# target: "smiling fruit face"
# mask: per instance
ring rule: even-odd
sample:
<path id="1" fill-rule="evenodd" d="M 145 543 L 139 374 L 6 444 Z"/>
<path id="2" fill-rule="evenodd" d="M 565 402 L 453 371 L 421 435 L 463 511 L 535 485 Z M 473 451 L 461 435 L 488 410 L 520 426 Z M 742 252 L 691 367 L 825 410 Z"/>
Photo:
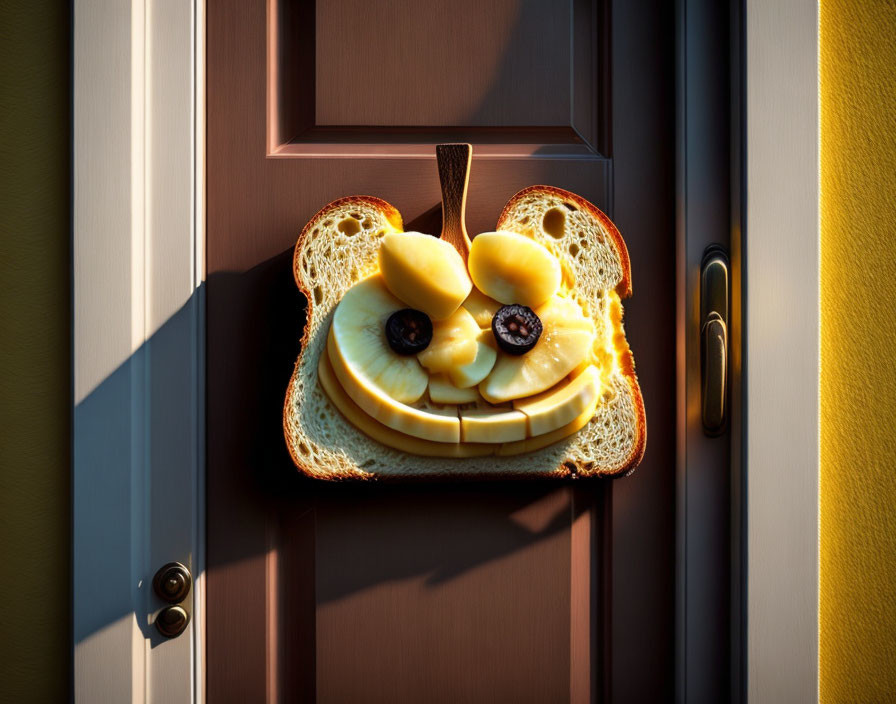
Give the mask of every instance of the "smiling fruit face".
<path id="1" fill-rule="evenodd" d="M 381 481 L 621 477 L 631 473 L 645 455 L 647 414 L 624 329 L 622 300 L 632 294 L 630 261 L 624 240 L 609 218 L 590 202 L 573 193 L 549 186 L 531 186 L 511 196 L 498 217 L 495 230 L 469 240 L 463 232 L 463 209 L 443 230 L 444 239 L 403 231 L 402 215 L 389 203 L 371 196 L 351 196 L 328 203 L 309 220 L 299 235 L 293 257 L 293 276 L 306 303 L 300 349 L 286 392 L 283 414 L 284 439 L 298 471 L 316 479 Z"/>
<path id="2" fill-rule="evenodd" d="M 347 398 L 374 421 L 358 427 L 372 435 L 379 424 L 409 437 L 407 451 L 436 456 L 465 456 L 462 447 L 468 444 L 478 453 L 492 445 L 496 454 L 520 452 L 555 441 L 581 428 L 600 393 L 600 376 L 593 364 L 596 326 L 567 291 L 561 291 L 561 264 L 547 248 L 528 237 L 511 232 L 483 233 L 473 239 L 467 266 L 452 245 L 432 236 L 409 232 L 386 234 L 378 250 L 379 271 L 349 288 L 335 309 L 326 351 L 329 383 L 322 385 L 335 404 Z M 334 396 L 334 382 L 345 392 Z M 456 444 L 461 449 L 451 450 L 444 444 Z M 394 447 L 395 435 L 388 436 Z"/>

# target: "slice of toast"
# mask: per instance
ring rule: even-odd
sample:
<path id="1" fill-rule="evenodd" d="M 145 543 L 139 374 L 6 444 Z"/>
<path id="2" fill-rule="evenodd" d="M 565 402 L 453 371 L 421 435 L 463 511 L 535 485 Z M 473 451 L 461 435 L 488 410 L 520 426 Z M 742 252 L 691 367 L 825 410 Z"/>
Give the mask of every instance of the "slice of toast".
<path id="1" fill-rule="evenodd" d="M 299 235 L 294 258 L 294 277 L 309 304 L 301 351 L 287 391 L 284 408 L 284 431 L 287 445 L 298 469 L 309 476 L 325 479 L 407 479 L 520 478 L 584 476 L 618 477 L 630 473 L 642 459 L 646 440 L 646 423 L 643 402 L 623 329 L 621 299 L 632 293 L 628 253 L 618 230 L 600 210 L 577 195 L 549 186 L 532 186 L 515 195 L 503 209 L 496 230 L 510 230 L 531 237 L 551 250 L 563 263 L 564 283 L 595 323 L 602 392 L 592 417 L 576 432 L 544 448 L 536 437 L 512 450 L 531 450 L 505 457 L 497 444 L 492 452 L 479 443 L 453 456 L 427 456 L 426 441 L 402 443 L 401 435 L 369 418 L 343 394 L 327 395 L 322 384 L 333 383 L 327 364 L 326 343 L 333 312 L 347 290 L 378 269 L 377 254 L 381 238 L 387 233 L 403 231 L 400 213 L 387 202 L 368 196 L 356 196 L 333 201 L 314 216 Z"/>

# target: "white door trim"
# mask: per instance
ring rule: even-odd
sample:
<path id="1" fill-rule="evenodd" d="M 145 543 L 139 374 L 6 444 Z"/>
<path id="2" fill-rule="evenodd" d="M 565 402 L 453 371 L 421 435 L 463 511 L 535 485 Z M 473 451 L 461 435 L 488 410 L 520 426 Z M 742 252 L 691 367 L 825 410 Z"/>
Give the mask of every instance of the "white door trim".
<path id="1" fill-rule="evenodd" d="M 204 1 L 176 2 L 169 0 L 74 0 L 73 249 L 73 404 L 73 688 L 76 701 L 202 702 L 204 494 L 204 328 L 202 292 L 204 273 Z M 163 604 L 151 591 L 155 569 L 174 559 L 190 566 L 195 584 L 183 606 L 192 616 L 188 629 L 176 639 L 165 639 L 156 631 L 152 620 Z"/>
<path id="2" fill-rule="evenodd" d="M 74 571 L 74 692 L 79 701 L 202 701 L 202 582 L 204 534 L 204 303 L 204 2 L 74 0 L 74 204 L 73 227 L 74 328 L 73 531 Z M 749 292 L 745 331 L 747 590 L 746 625 L 749 700 L 817 701 L 819 248 L 818 195 L 818 9 L 815 0 L 745 0 L 745 153 L 745 290 Z M 189 604 L 193 617 L 189 631 L 177 639 L 161 641 L 150 624 L 160 605 L 148 586 L 156 567 L 173 558 L 188 563 L 197 581 Z"/>
<path id="3" fill-rule="evenodd" d="M 748 697 L 751 702 L 813 702 L 818 700 L 818 650 L 819 314 L 819 177 L 818 4 L 816 0 L 747 0 L 745 23 L 746 55 L 746 218 L 746 373 L 747 649 Z"/>

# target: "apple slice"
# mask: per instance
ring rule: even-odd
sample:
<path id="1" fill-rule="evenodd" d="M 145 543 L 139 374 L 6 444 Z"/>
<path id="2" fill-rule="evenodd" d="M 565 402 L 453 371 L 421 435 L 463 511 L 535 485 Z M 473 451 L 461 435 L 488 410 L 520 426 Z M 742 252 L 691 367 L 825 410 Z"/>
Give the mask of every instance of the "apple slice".
<path id="1" fill-rule="evenodd" d="M 594 323 L 585 316 L 577 303 L 570 299 L 556 296 L 535 311 L 543 325 L 543 332 L 535 346 L 523 355 L 515 356 L 500 352 L 492 372 L 479 386 L 480 393 L 489 403 L 501 403 L 537 394 L 555 385 L 590 355 L 595 335 Z"/>
<path id="2" fill-rule="evenodd" d="M 561 280 L 561 269 L 558 260 L 542 245 L 530 238 L 511 232 L 498 231 L 478 234 L 472 241 L 468 262 L 469 269 L 473 282 L 482 293 L 504 304 L 517 304 L 527 306 L 534 309 L 545 302 L 558 291 Z"/>
<path id="3" fill-rule="evenodd" d="M 535 396 L 513 401 L 513 408 L 522 412 L 528 417 L 528 433 L 530 437 L 547 434 L 570 423 L 590 406 L 598 397 L 600 386 L 600 376 L 595 366 L 590 366 L 571 381 L 565 379 L 555 386 Z"/>
<path id="4" fill-rule="evenodd" d="M 467 388 L 476 386 L 490 373 L 497 359 L 497 350 L 492 330 L 480 330 L 477 339 L 477 352 L 473 361 L 468 364 L 449 369 L 447 373 L 453 385 L 460 388 Z"/>
<path id="5" fill-rule="evenodd" d="M 457 310 L 471 291 L 472 285 L 463 259 L 457 250 L 449 243 L 436 237 L 415 232 L 385 234 L 379 249 L 378 260 L 381 273 L 390 291 L 410 307 L 425 312 L 433 321 L 446 319 Z"/>
<path id="6" fill-rule="evenodd" d="M 338 380 L 329 359 L 325 352 L 320 359 L 318 370 L 320 384 L 326 395 L 349 422 L 370 437 L 385 445 L 408 453 L 431 457 L 476 457 L 493 454 L 497 448 L 493 445 L 455 442 L 438 442 L 415 437 L 382 424 L 369 415 L 348 396 Z"/>
<path id="7" fill-rule="evenodd" d="M 526 438 L 527 427 L 525 415 L 519 411 L 500 409 L 461 409 L 460 414 L 462 442 L 485 443 L 502 443 L 522 440 Z"/>
<path id="8" fill-rule="evenodd" d="M 490 329 L 493 317 L 502 304 L 481 292 L 478 288 L 474 287 L 462 305 L 472 314 L 480 328 L 485 329 Z"/>
<path id="9" fill-rule="evenodd" d="M 331 329 L 340 354 L 355 375 L 400 403 L 411 403 L 419 399 L 425 392 L 429 376 L 414 356 L 398 355 L 388 344 L 384 331 L 386 321 L 392 314 L 405 306 L 388 291 L 381 275 L 374 275 L 359 282 L 346 292 L 335 311 Z"/>
<path id="10" fill-rule="evenodd" d="M 433 403 L 444 404 L 452 404 L 456 405 L 476 402 L 479 398 L 479 394 L 477 388 L 460 388 L 452 383 L 445 374 L 432 374 L 429 380 L 429 395 L 430 399 Z"/>
<path id="11" fill-rule="evenodd" d="M 500 446 L 497 452 L 498 456 L 507 456 L 536 451 L 553 444 L 577 432 L 587 425 L 593 417 L 599 400 L 595 398 L 580 414 L 566 425 L 548 433 L 518 441 L 505 443 Z"/>
<path id="12" fill-rule="evenodd" d="M 460 422 L 456 415 L 444 415 L 436 410 L 418 409 L 397 401 L 369 381 L 342 353 L 332 328 L 327 340 L 327 352 L 334 374 L 350 399 L 373 418 L 388 427 L 418 438 L 440 442 L 460 442 Z"/>
<path id="13" fill-rule="evenodd" d="M 480 329 L 472 315 L 461 306 L 445 320 L 433 321 L 433 337 L 428 347 L 417 355 L 418 361 L 432 373 L 446 372 L 474 362 L 479 348 L 477 342 L 480 333 Z"/>

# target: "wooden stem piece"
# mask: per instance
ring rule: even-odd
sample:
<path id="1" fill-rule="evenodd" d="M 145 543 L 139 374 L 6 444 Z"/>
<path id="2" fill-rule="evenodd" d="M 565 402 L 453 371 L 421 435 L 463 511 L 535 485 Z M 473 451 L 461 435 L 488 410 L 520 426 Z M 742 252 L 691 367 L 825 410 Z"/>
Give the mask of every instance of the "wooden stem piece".
<path id="1" fill-rule="evenodd" d="M 442 195 L 442 225 L 441 238 L 454 246 L 466 262 L 469 251 L 470 243 L 465 224 L 465 205 L 472 155 L 472 144 L 441 144 L 436 146 L 436 155 Z"/>

